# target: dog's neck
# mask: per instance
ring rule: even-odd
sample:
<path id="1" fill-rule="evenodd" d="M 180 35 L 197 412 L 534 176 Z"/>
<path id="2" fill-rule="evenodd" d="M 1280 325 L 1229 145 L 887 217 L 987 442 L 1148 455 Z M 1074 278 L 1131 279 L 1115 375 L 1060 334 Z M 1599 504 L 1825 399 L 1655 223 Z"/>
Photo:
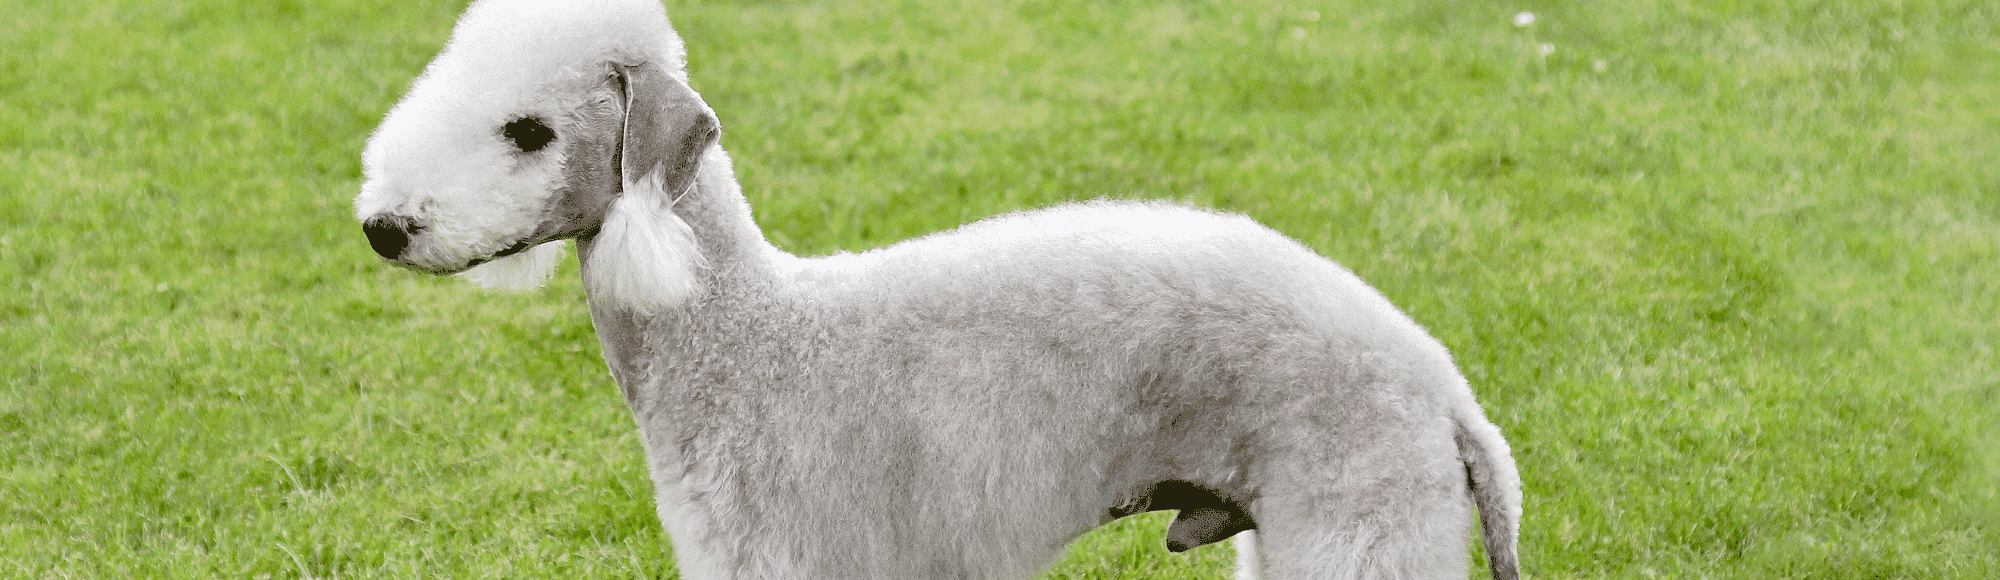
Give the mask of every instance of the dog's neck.
<path id="1" fill-rule="evenodd" d="M 688 223 L 706 266 L 696 270 L 702 290 L 684 306 L 650 316 L 639 316 L 624 308 L 596 298 L 590 300 L 593 322 L 601 341 L 606 360 L 631 404 L 634 385 L 644 382 L 646 370 L 637 366 L 638 362 L 654 359 L 647 354 L 646 337 L 649 329 L 687 326 L 711 300 L 750 295 L 777 282 L 783 263 L 796 258 L 772 245 L 763 235 L 738 184 L 728 155 L 718 144 L 705 153 L 694 188 L 676 201 L 672 211 Z M 576 240 L 579 258 L 588 256 L 594 240 L 587 235 Z M 580 260 L 587 269 L 589 260 Z"/>
<path id="2" fill-rule="evenodd" d="M 694 189 L 678 200 L 673 211 L 689 224 L 708 267 L 704 271 L 704 286 L 711 292 L 727 292 L 737 285 L 761 283 L 775 276 L 780 263 L 793 258 L 770 243 L 755 222 L 749 205 L 738 183 L 729 155 L 718 145 L 711 148 L 704 156 Z"/>

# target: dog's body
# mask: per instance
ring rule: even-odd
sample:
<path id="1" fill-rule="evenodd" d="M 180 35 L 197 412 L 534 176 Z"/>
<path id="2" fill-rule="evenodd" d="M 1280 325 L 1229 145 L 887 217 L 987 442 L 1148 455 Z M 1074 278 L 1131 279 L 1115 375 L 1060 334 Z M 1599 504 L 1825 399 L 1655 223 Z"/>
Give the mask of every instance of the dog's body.
<path id="1" fill-rule="evenodd" d="M 1125 512 L 1178 507 L 1172 498 L 1146 506 L 1156 488 L 1206 490 L 1226 504 L 1246 506 L 1264 537 L 1273 578 L 1305 577 L 1345 568 L 1355 573 L 1327 577 L 1391 577 L 1390 571 L 1436 571 L 1412 577 L 1463 577 L 1465 529 L 1472 513 L 1459 446 L 1460 421 L 1483 421 L 1444 350 L 1346 271 L 1248 220 L 1169 206 L 1100 203 L 1011 216 L 876 252 L 816 260 L 785 258 L 717 273 L 708 283 L 720 300 L 642 320 L 603 307 L 594 311 L 607 354 L 645 433 L 663 514 L 690 578 L 1026 578 L 1076 536 Z M 680 202 L 699 239 L 708 220 L 702 189 Z M 917 286 L 876 281 L 932 280 Z"/>
<path id="2" fill-rule="evenodd" d="M 651 53 L 588 54 L 513 102 L 501 98 L 491 137 L 512 145 L 496 171 L 547 189 L 509 206 L 520 224 L 463 220 L 481 204 L 411 186 L 440 172 L 375 151 L 435 137 L 396 119 L 424 109 L 425 79 L 371 141 L 370 180 L 357 204 L 379 253 L 415 268 L 449 273 L 553 239 L 576 237 L 606 358 L 640 425 L 663 519 L 686 578 L 1025 578 L 1051 561 L 1076 536 L 1119 515 L 1157 509 L 1180 510 L 1167 538 L 1176 552 L 1256 528 L 1260 555 L 1242 564 L 1276 578 L 1457 578 L 1465 576 L 1464 534 L 1478 504 L 1496 577 L 1512 577 L 1520 494 L 1512 460 L 1443 347 L 1351 273 L 1247 218 L 1163 204 L 1096 202 L 1006 216 L 864 254 L 798 259 L 771 246 L 758 230 L 717 137 L 713 115 L 681 80 L 676 39 Z M 508 12 L 488 1 L 471 8 L 454 37 L 506 27 L 478 21 Z M 548 125 L 549 140 L 523 139 L 522 118 Z M 451 78 L 448 58 L 476 59 L 448 50 L 425 76 Z"/>

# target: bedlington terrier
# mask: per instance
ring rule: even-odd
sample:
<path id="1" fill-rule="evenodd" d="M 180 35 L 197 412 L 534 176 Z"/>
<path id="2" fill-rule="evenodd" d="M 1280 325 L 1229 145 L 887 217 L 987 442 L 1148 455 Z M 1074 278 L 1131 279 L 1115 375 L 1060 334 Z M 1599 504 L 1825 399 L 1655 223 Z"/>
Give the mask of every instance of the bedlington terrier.
<path id="1" fill-rule="evenodd" d="M 1239 535 L 1239 574 L 1275 578 L 1463 578 L 1467 572 L 1466 538 L 1476 505 L 1493 576 L 1514 579 L 1521 489 L 1510 451 L 1441 344 L 1352 273 L 1249 218 L 1165 203 L 1095 201 L 1007 215 L 864 253 L 801 259 L 773 247 L 760 232 L 719 140 L 719 120 L 686 81 L 683 45 L 655 0 L 481 0 L 466 9 L 446 46 L 367 142 L 357 213 L 374 250 L 396 264 L 424 272 L 480 274 L 487 284 L 535 284 L 553 264 L 555 241 L 574 238 L 602 351 L 640 429 L 658 507 L 683 576 L 692 579 L 1025 578 L 1047 565 L 1078 535 L 1127 513 L 1176 509 L 1166 546 L 1175 552 Z"/>

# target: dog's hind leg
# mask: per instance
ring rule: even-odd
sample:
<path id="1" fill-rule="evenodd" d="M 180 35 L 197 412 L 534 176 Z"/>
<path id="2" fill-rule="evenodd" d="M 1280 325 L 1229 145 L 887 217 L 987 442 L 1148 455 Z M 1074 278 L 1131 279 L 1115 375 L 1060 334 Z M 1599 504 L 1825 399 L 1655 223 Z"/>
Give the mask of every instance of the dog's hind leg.
<path id="1" fill-rule="evenodd" d="M 1467 576 L 1468 537 L 1473 510 L 1450 424 L 1441 420 L 1434 424 L 1394 430 L 1366 447 L 1334 450 L 1333 445 L 1296 447 L 1266 457 L 1259 495 L 1248 508 L 1257 523 L 1253 551 L 1265 577 L 1274 580 L 1333 579 L 1461 579 Z"/>
<path id="2" fill-rule="evenodd" d="M 1257 546 L 1257 532 L 1253 530 L 1247 530 L 1237 534 L 1233 539 L 1233 544 L 1236 549 L 1236 558 L 1234 580 L 1261 580 L 1265 578 L 1262 572 L 1263 566 Z"/>

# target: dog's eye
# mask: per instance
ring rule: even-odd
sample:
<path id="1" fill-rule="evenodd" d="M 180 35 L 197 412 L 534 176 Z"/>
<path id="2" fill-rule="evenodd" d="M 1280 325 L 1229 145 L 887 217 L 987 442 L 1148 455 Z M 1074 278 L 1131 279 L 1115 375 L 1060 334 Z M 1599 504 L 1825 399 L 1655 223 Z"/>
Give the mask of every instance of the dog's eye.
<path id="1" fill-rule="evenodd" d="M 539 119 L 534 117 L 524 117 L 506 123 L 501 130 L 502 135 L 514 144 L 519 151 L 532 153 L 545 147 L 556 138 L 556 133 Z"/>

